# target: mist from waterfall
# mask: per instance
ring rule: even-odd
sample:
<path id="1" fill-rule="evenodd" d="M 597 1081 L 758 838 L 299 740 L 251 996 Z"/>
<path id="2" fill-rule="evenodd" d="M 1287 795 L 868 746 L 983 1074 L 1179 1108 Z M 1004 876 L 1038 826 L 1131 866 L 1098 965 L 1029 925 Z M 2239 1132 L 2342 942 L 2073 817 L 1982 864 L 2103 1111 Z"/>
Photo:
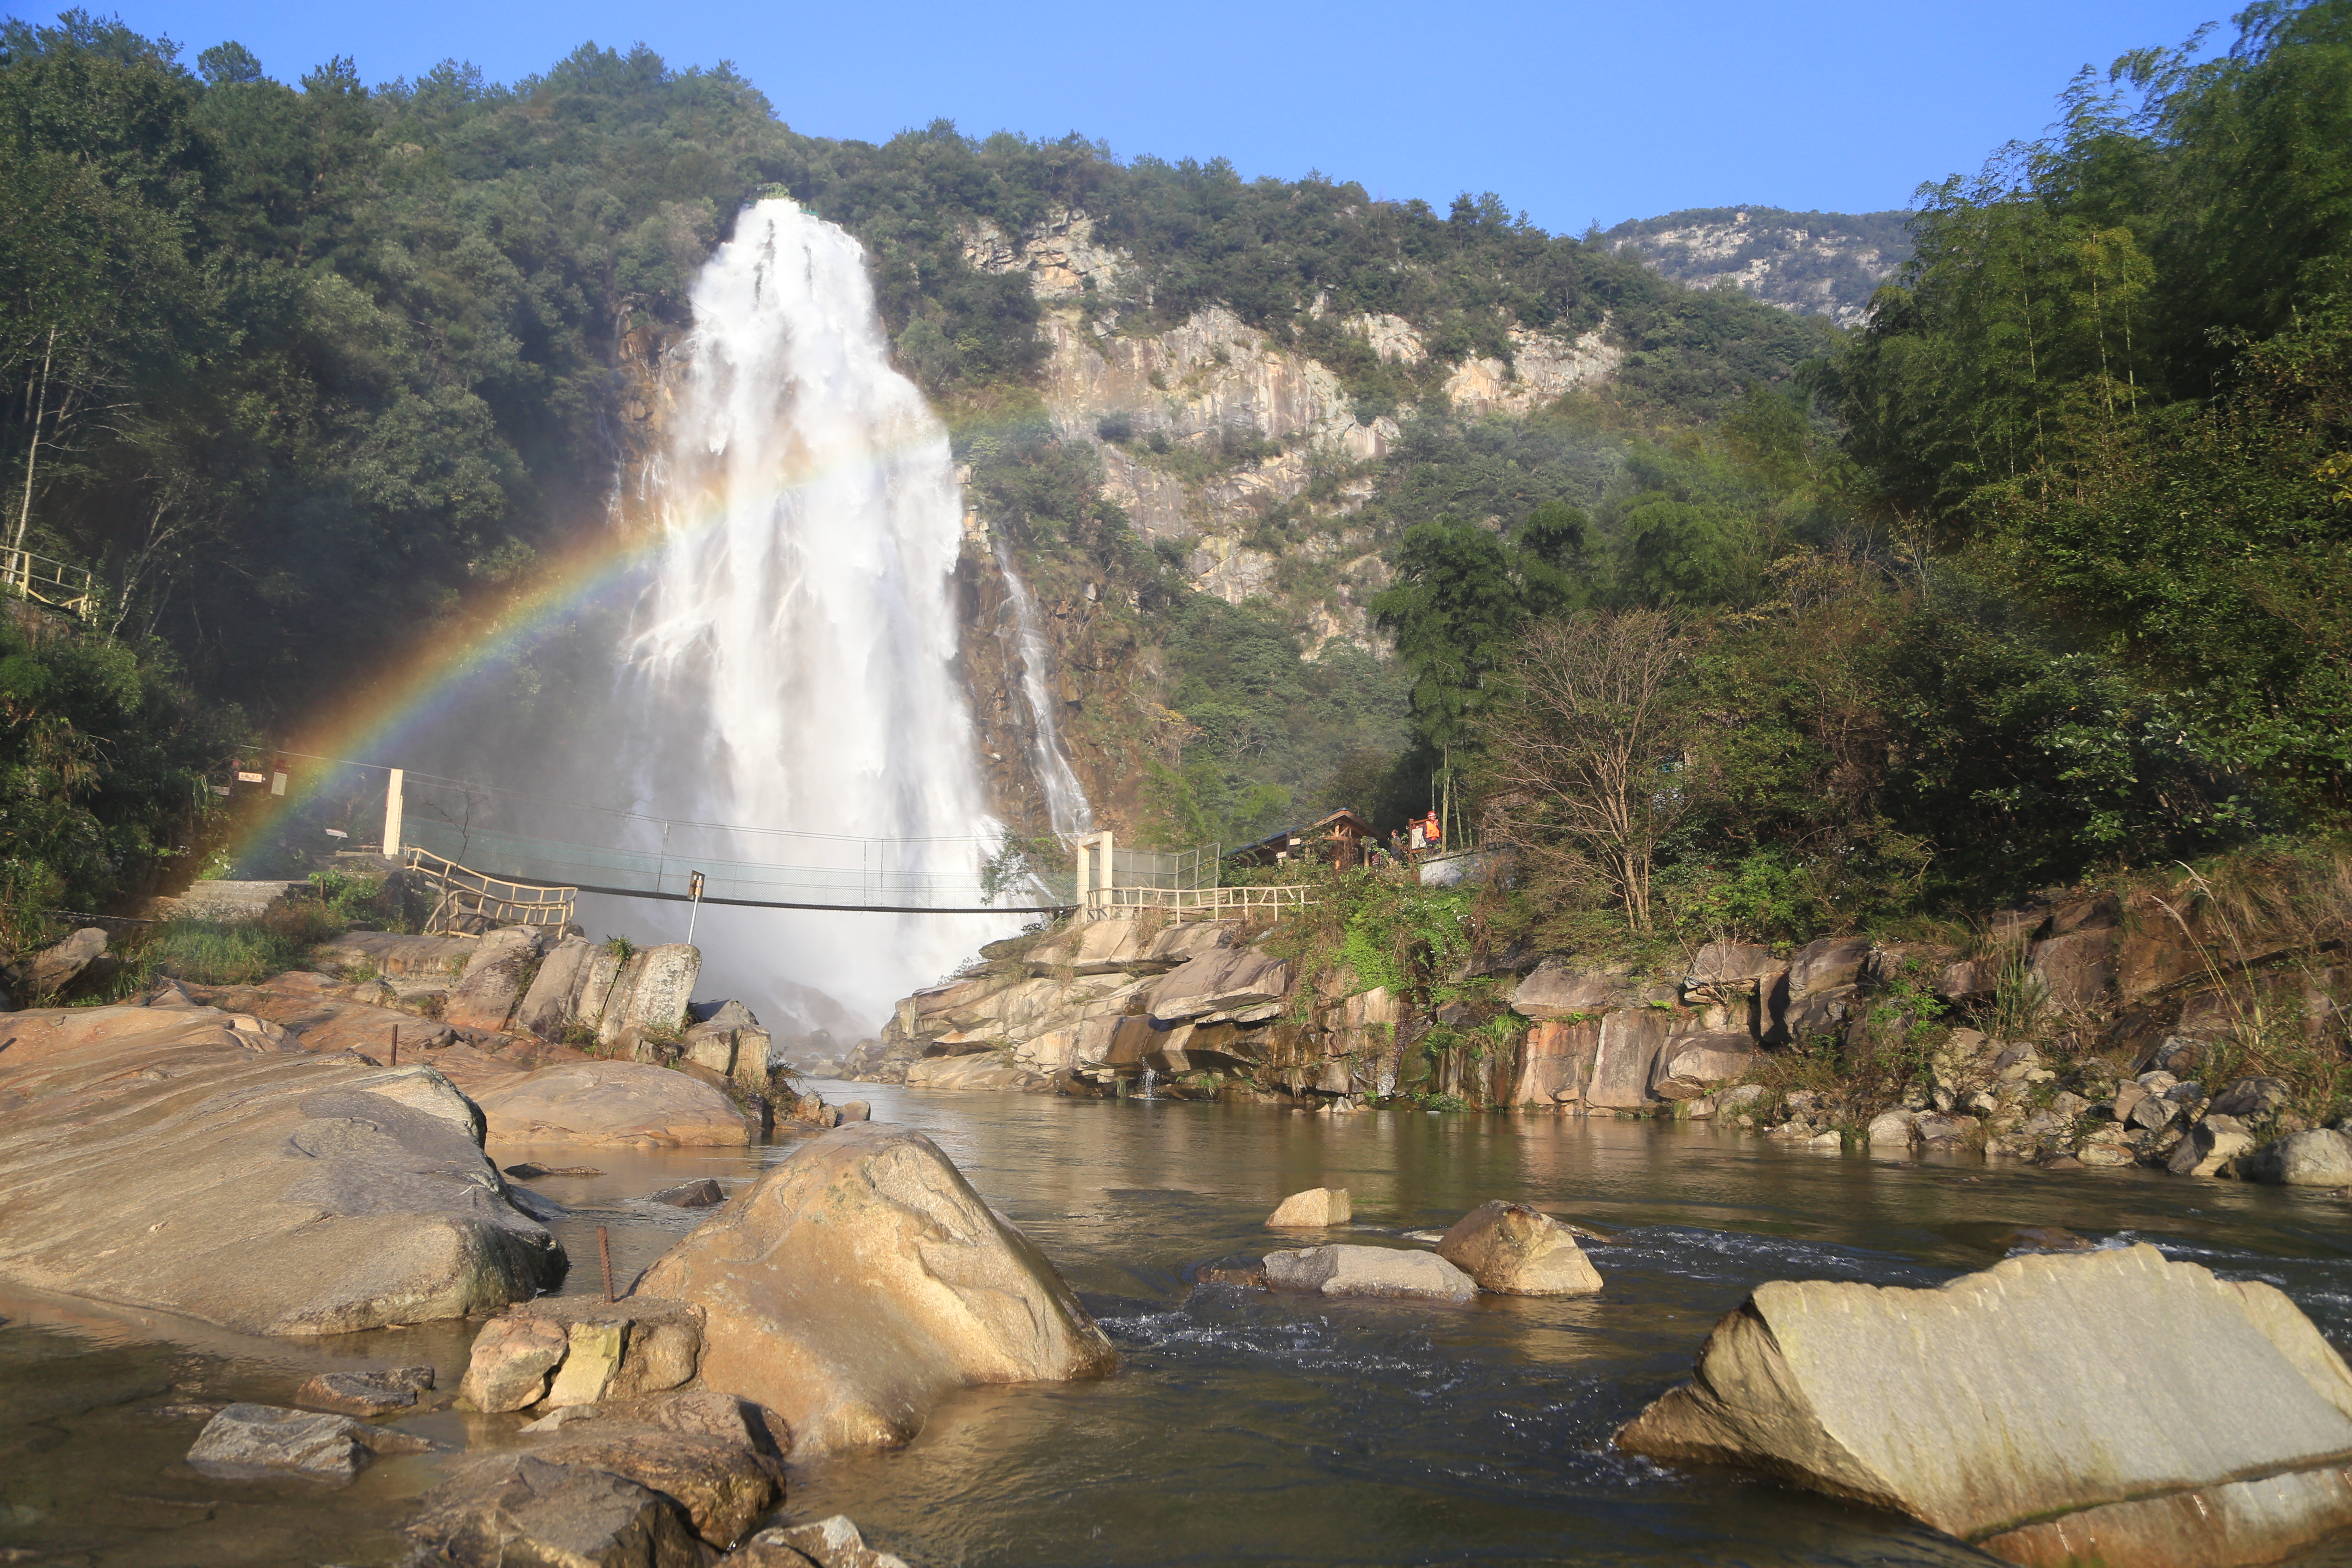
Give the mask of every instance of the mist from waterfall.
<path id="1" fill-rule="evenodd" d="M 642 480 L 665 533 L 623 647 L 609 734 L 618 755 L 638 760 L 629 793 L 648 816 L 838 836 L 829 840 L 702 833 L 685 852 L 751 861 L 838 864 L 844 876 L 903 886 L 930 878 L 968 888 L 998 832 L 976 763 L 972 716 L 956 668 L 960 630 L 949 591 L 961 542 L 962 503 L 946 433 L 914 384 L 892 368 L 860 247 L 847 234 L 782 200 L 749 207 L 698 279 L 667 447 Z M 778 1030 L 821 1022 L 800 986 L 837 998 L 867 1031 L 879 1027 L 895 998 L 941 975 L 1015 922 L 1004 917 L 798 912 L 717 907 L 698 917 L 708 994 L 740 994 Z M 678 907 L 637 903 L 611 917 L 684 927 Z"/>
<path id="2" fill-rule="evenodd" d="M 1045 795 L 1053 833 L 1066 840 L 1092 831 L 1091 805 L 1062 749 L 1053 699 L 1045 679 L 1049 656 L 1033 597 L 1021 577 L 1006 543 L 999 537 L 992 549 L 1013 615 L 1014 646 L 1022 662 L 1021 691 L 1032 719 L 1031 769 Z"/>

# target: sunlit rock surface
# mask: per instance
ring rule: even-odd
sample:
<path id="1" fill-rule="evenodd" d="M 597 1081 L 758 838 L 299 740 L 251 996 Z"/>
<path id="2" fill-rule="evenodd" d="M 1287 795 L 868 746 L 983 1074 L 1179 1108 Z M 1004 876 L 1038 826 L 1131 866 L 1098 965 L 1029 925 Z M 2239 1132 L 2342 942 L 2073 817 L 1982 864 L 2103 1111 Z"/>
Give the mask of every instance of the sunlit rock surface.
<path id="1" fill-rule="evenodd" d="M 1804 1487 L 1910 1514 L 2011 1562 L 2038 1565 L 2096 1561 L 2189 1565 L 2267 1563 L 2352 1521 L 2352 1373 L 2284 1294 L 2261 1282 L 2229 1282 L 2143 1246 L 2063 1256 L 2021 1256 L 1931 1290 L 1822 1281 L 1767 1283 L 1717 1327 L 1700 1352 L 1694 1381 L 1661 1397 L 1617 1434 L 1617 1446 L 1667 1462 L 1744 1465 Z"/>

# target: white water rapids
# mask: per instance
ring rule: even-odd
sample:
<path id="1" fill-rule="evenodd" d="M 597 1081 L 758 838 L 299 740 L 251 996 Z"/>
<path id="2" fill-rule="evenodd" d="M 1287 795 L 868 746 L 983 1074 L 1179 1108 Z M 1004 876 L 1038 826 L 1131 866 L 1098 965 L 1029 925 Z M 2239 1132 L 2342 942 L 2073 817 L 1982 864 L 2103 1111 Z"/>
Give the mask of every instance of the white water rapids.
<path id="1" fill-rule="evenodd" d="M 847 884 L 964 891 L 931 901 L 970 904 L 980 864 L 999 834 L 976 763 L 973 722 L 957 668 L 959 628 L 949 590 L 961 543 L 962 502 L 946 432 L 912 383 L 892 368 L 859 245 L 842 230 L 773 199 L 750 207 L 699 278 L 667 449 L 643 478 L 664 533 L 625 644 L 610 728 L 615 750 L 636 762 L 635 809 L 656 816 L 837 836 L 829 839 L 700 834 L 688 852 L 744 861 L 837 866 Z M 708 994 L 740 994 L 778 1031 L 835 1022 L 800 987 L 837 999 L 865 1032 L 878 1028 L 894 999 L 935 979 L 1016 923 L 1006 917 L 797 912 L 712 907 L 698 916 Z M 1057 828 L 1085 820 L 1085 798 L 1047 734 L 1053 769 L 1040 768 Z M 635 903 L 608 918 L 684 927 L 677 906 Z M 1043 639 L 1023 637 L 1033 707 L 1043 699 Z"/>

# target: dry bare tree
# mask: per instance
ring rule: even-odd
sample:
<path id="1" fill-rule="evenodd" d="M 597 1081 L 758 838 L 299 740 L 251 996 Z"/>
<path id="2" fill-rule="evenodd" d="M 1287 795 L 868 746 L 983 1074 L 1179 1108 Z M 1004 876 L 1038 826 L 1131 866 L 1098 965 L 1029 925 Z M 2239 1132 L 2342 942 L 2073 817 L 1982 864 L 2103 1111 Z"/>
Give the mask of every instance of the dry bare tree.
<path id="1" fill-rule="evenodd" d="M 1686 726 L 1671 690 L 1686 652 L 1672 618 L 1660 611 L 1587 612 L 1538 624 L 1521 643 L 1503 700 L 1481 721 L 1491 804 L 1489 832 L 1534 864 L 1579 880 L 1598 880 L 1618 900 L 1633 930 L 1649 930 L 1651 872 L 1659 845 L 1691 804 L 1685 743 Z"/>

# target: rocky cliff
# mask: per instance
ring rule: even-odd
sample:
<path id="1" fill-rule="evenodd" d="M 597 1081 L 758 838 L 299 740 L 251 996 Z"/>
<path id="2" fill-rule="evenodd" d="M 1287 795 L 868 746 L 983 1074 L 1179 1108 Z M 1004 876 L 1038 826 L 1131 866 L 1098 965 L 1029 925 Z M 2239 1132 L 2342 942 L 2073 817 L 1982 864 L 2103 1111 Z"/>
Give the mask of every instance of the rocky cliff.
<path id="1" fill-rule="evenodd" d="M 1696 288 L 1733 287 L 1785 310 L 1827 316 L 1842 327 L 1859 327 L 1866 318 L 1871 295 L 1913 253 L 1904 211 L 1853 215 L 1742 207 L 1691 210 L 1618 225 L 1602 237 L 1615 248 L 1636 252 L 1654 270 Z"/>

